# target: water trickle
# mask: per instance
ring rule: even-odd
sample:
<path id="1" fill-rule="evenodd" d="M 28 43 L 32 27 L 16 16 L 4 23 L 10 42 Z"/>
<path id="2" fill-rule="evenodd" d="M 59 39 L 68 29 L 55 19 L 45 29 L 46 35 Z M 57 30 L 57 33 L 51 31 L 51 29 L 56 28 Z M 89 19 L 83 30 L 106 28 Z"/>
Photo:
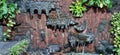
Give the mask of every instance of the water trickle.
<path id="1" fill-rule="evenodd" d="M 85 43 L 83 43 L 82 46 L 82 55 L 84 55 L 84 51 Z"/>

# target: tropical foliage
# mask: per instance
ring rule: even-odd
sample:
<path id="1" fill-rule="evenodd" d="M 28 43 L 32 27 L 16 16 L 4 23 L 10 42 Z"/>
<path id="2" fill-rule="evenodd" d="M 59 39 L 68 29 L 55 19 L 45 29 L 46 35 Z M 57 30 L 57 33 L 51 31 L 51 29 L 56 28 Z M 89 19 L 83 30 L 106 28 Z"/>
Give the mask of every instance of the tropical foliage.
<path id="1" fill-rule="evenodd" d="M 4 34 L 6 37 L 4 39 L 5 42 L 7 38 L 11 38 L 10 37 L 11 30 L 15 23 L 14 19 L 16 14 L 17 8 L 17 4 L 9 3 L 6 2 L 6 0 L 0 0 L 0 20 L 5 21 L 6 21 L 7 31 L 4 32 Z"/>
<path id="2" fill-rule="evenodd" d="M 114 39 L 114 47 L 115 47 L 114 51 L 118 53 L 115 55 L 120 55 L 120 12 L 115 12 L 112 16 L 111 20 L 112 28 L 111 27 L 110 32 L 115 36 Z"/>

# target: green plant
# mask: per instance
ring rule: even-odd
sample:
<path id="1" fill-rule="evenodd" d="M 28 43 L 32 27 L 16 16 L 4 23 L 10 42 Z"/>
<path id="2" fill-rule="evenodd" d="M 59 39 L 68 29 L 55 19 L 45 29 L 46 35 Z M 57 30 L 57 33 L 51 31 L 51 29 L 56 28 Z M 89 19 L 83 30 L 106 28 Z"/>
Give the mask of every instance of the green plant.
<path id="1" fill-rule="evenodd" d="M 6 21 L 7 31 L 4 32 L 4 34 L 6 37 L 4 39 L 5 42 L 7 38 L 11 38 L 10 37 L 11 30 L 15 23 L 14 19 L 15 17 L 16 11 L 18 11 L 17 8 L 17 4 L 9 3 L 6 2 L 6 0 L 0 0 L 0 20 L 5 21 Z"/>
<path id="2" fill-rule="evenodd" d="M 114 38 L 114 47 L 115 47 L 114 51 L 117 52 L 116 55 L 120 55 L 120 12 L 115 12 L 112 16 L 111 20 L 112 28 L 110 29 L 111 35 L 112 33 L 115 37 Z"/>
<path id="3" fill-rule="evenodd" d="M 112 0 L 89 0 L 87 4 L 89 6 L 96 6 L 101 8 L 105 7 L 110 8 L 112 8 Z"/>
<path id="4" fill-rule="evenodd" d="M 83 3 L 87 1 L 88 0 L 76 0 L 76 2 L 72 2 L 71 6 L 70 4 L 70 9 L 68 9 L 72 12 L 73 16 L 78 17 L 82 17 L 83 16 L 83 12 L 86 11 L 86 7 L 83 7 Z"/>
<path id="5" fill-rule="evenodd" d="M 24 40 L 21 41 L 16 44 L 12 47 L 11 46 L 9 55 L 19 55 L 21 53 L 27 51 L 25 49 L 29 43 L 28 42 L 28 41 L 24 39 Z"/>

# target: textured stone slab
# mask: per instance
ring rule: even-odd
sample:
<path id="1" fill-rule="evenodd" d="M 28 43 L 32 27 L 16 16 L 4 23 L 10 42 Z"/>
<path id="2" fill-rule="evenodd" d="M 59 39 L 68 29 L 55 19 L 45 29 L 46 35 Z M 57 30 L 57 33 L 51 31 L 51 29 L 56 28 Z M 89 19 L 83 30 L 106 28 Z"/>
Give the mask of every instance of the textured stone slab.
<path id="1" fill-rule="evenodd" d="M 9 49 L 17 43 L 17 41 L 12 41 L 14 42 L 0 42 L 0 55 L 8 55 L 9 51 Z"/>

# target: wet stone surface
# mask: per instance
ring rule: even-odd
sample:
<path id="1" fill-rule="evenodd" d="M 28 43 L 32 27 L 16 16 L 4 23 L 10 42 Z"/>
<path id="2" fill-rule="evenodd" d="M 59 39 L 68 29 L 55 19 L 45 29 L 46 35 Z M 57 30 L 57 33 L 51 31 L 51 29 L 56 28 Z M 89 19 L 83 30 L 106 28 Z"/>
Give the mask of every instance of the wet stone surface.
<path id="1" fill-rule="evenodd" d="M 56 44 L 52 44 L 54 45 L 50 45 L 45 49 L 38 49 L 34 50 L 32 49 L 28 51 L 29 55 L 52 55 L 52 53 L 60 51 L 60 46 Z"/>
<path id="2" fill-rule="evenodd" d="M 2 41 L 3 35 L 3 26 L 0 25 L 0 41 Z"/>
<path id="3" fill-rule="evenodd" d="M 15 41 L 12 41 L 14 42 L 0 42 L 0 55 L 8 55 L 9 51 L 9 49 L 17 43 L 19 42 Z"/>

